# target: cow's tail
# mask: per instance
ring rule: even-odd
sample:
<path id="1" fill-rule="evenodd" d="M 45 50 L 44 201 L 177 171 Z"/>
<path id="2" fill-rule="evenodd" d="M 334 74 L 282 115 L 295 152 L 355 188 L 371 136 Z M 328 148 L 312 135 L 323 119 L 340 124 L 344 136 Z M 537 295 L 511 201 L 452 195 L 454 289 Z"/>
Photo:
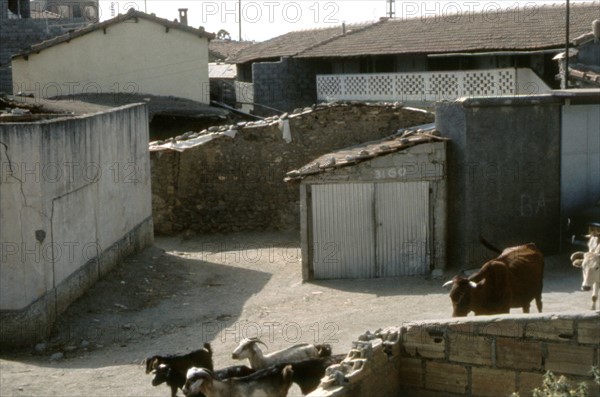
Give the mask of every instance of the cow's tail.
<path id="1" fill-rule="evenodd" d="M 499 254 L 503 252 L 488 241 L 481 235 L 479 235 L 479 237 L 480 243 L 490 250 L 495 252 Z"/>

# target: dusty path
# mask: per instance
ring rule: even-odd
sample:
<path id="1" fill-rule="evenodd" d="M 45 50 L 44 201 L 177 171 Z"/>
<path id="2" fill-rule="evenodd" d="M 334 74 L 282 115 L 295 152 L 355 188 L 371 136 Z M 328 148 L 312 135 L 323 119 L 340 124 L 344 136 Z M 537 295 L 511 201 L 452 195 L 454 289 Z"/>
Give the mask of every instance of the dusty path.
<path id="1" fill-rule="evenodd" d="M 139 362 L 152 353 L 183 352 L 197 348 L 207 341 L 213 345 L 215 366 L 220 367 L 239 363 L 231 360 L 230 353 L 242 337 L 259 335 L 273 350 L 298 342 L 324 342 L 332 344 L 334 353 L 345 353 L 355 338 L 366 331 L 422 319 L 447 318 L 451 313 L 450 301 L 440 281 L 418 277 L 372 280 L 338 280 L 302 284 L 298 236 L 294 234 L 270 234 L 262 233 L 201 237 L 184 240 L 180 238 L 158 238 L 154 247 L 130 259 L 102 280 L 63 315 L 53 336 L 41 354 L 33 349 L 0 357 L 0 396 L 169 396 L 167 386 L 152 387 Z M 581 274 L 569 265 L 565 255 L 547 259 L 543 301 L 545 313 L 589 309 L 590 293 L 579 292 Z M 52 362 L 49 356 L 58 352 L 64 353 L 64 359 Z M 290 396 L 300 395 L 298 388 L 291 388 Z"/>

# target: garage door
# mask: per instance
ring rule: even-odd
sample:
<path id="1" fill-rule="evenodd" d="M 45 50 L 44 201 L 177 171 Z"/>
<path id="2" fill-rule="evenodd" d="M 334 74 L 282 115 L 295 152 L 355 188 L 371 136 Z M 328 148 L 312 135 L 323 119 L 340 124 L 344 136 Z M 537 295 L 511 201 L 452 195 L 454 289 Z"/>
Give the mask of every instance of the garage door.
<path id="1" fill-rule="evenodd" d="M 405 182 L 401 183 L 368 183 L 312 185 L 311 189 L 312 229 L 312 258 L 314 279 L 387 277 L 405 275 L 424 274 L 428 272 L 430 263 L 428 235 L 429 225 L 429 189 L 428 182 Z"/>

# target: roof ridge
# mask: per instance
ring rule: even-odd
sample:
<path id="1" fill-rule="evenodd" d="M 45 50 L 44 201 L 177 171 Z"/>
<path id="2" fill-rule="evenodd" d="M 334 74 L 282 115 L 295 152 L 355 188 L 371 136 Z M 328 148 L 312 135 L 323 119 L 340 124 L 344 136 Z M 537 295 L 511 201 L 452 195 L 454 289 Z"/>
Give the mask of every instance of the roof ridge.
<path id="1" fill-rule="evenodd" d="M 313 49 L 331 42 L 340 38 L 340 37 L 344 37 L 355 33 L 362 32 L 368 29 L 383 23 L 389 19 L 387 18 L 380 18 L 379 20 L 369 24 L 364 25 L 362 28 L 356 30 L 352 30 L 333 36 L 318 43 L 308 47 L 297 53 L 293 55 L 296 56 L 302 53 Z M 346 25 L 341 25 L 344 26 Z"/>
<path id="2" fill-rule="evenodd" d="M 126 13 L 118 15 L 110 19 L 100 22 L 93 23 L 88 25 L 51 38 L 32 45 L 18 53 L 11 56 L 11 58 L 22 56 L 26 56 L 35 52 L 39 52 L 45 49 L 61 43 L 66 42 L 97 30 L 104 29 L 108 27 L 125 21 L 132 18 L 139 18 L 157 23 L 167 27 L 178 29 L 190 33 L 202 35 L 210 41 L 216 35 L 213 33 L 206 32 L 202 26 L 201 29 L 186 25 L 163 18 L 158 17 L 154 14 L 149 14 L 130 8 Z"/>

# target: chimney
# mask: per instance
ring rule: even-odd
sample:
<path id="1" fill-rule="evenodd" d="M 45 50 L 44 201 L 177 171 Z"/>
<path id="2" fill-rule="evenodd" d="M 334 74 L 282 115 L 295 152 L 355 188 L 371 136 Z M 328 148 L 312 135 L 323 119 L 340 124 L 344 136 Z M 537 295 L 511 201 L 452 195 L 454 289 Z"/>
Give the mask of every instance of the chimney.
<path id="1" fill-rule="evenodd" d="M 345 22 L 342 22 L 341 29 L 342 27 L 342 35 L 345 35 L 346 33 L 346 27 Z"/>
<path id="2" fill-rule="evenodd" d="M 180 8 L 179 10 L 178 8 L 179 14 L 179 19 L 180 23 L 187 26 L 188 24 L 187 13 L 188 9 L 186 8 Z"/>

